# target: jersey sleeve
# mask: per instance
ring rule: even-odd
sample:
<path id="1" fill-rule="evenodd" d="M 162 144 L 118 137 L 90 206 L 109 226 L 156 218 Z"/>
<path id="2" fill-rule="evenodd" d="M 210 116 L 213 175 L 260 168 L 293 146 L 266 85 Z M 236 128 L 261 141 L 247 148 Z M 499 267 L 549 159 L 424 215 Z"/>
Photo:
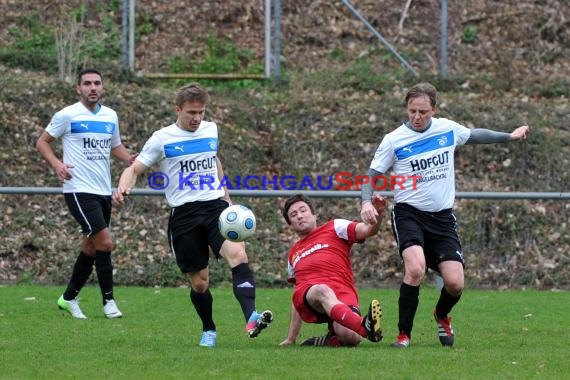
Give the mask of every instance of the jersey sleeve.
<path id="1" fill-rule="evenodd" d="M 351 221 L 344 219 L 334 219 L 334 228 L 336 233 L 338 237 L 351 243 L 356 243 L 362 241 L 356 240 L 356 230 L 357 222 Z"/>
<path id="2" fill-rule="evenodd" d="M 385 136 L 382 140 L 374 155 L 373 159 L 371 163 L 370 168 L 382 173 L 386 173 L 393 165 L 395 160 L 395 156 L 393 147 L 391 142 L 388 136 Z"/>
<path id="3" fill-rule="evenodd" d="M 114 117 L 113 118 L 113 122 L 115 126 L 113 133 L 111 137 L 111 148 L 114 148 L 122 144 L 121 138 L 120 135 L 119 123 L 117 113 L 113 112 Z"/>
<path id="4" fill-rule="evenodd" d="M 450 120 L 449 119 L 449 123 L 453 126 L 454 132 L 457 138 L 456 144 L 457 146 L 465 144 L 469 138 L 471 133 L 470 129 L 454 121 Z"/>
<path id="5" fill-rule="evenodd" d="M 155 132 L 146 142 L 137 158 L 140 162 L 144 164 L 145 166 L 150 167 L 158 162 L 164 158 L 164 154 L 163 145 L 160 136 Z"/>
<path id="6" fill-rule="evenodd" d="M 45 130 L 49 135 L 55 138 L 58 138 L 64 135 L 69 128 L 71 119 L 69 115 L 61 111 L 55 113 L 47 126 Z"/>

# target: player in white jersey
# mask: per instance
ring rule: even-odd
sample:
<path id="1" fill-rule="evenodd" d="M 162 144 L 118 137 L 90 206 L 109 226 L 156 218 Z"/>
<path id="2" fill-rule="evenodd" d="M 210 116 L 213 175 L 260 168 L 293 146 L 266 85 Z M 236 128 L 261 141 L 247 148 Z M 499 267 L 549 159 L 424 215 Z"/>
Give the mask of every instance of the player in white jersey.
<path id="1" fill-rule="evenodd" d="M 131 156 L 121 142 L 118 119 L 116 112 L 100 103 L 103 92 L 102 76 L 97 69 L 84 69 L 78 75 L 76 90 L 80 101 L 55 113 L 36 145 L 37 149 L 52 167 L 63 184 L 64 197 L 70 211 L 80 225 L 84 236 L 82 250 L 76 260 L 70 280 L 65 291 L 58 301 L 58 306 L 67 311 L 75 318 L 86 319 L 77 302 L 78 295 L 95 267 L 103 300 L 103 312 L 109 318 L 122 317 L 114 299 L 113 288 L 113 270 L 111 256 L 113 245 L 109 229 L 111 212 L 111 187 L 110 154 L 130 166 L 135 156 Z M 58 159 L 50 144 L 57 138 L 62 138 L 63 146 L 63 160 Z"/>
<path id="2" fill-rule="evenodd" d="M 409 347 L 413 322 L 419 302 L 419 286 L 428 268 L 440 273 L 444 285 L 434 311 L 434 317 L 437 324 L 440 343 L 444 346 L 452 346 L 454 342 L 454 333 L 451 323 L 450 311 L 459 300 L 464 287 L 464 260 L 461 245 L 456 229 L 456 219 L 452 212 L 455 195 L 454 152 L 456 147 L 465 144 L 505 143 L 510 141 L 526 139 L 529 132 L 529 126 L 521 126 L 509 134 L 485 129 L 469 129 L 451 120 L 432 117 L 436 114 L 437 91 L 431 84 L 421 83 L 412 87 L 406 95 L 405 102 L 409 121 L 384 137 L 374 156 L 368 173 L 370 181 L 362 187 L 362 202 L 361 217 L 365 222 L 372 223 L 378 214 L 370 202 L 376 182 L 373 177 L 380 177 L 392 167 L 394 175 L 408 180 L 395 186 L 395 202 L 392 213 L 392 228 L 404 266 L 404 278 L 400 288 L 399 307 L 399 334 L 393 347 Z"/>
<path id="3" fill-rule="evenodd" d="M 190 298 L 202 323 L 202 334 L 199 346 L 214 347 L 217 339 L 216 326 L 213 319 L 213 299 L 209 287 L 209 253 L 210 247 L 216 257 L 225 257 L 231 269 L 234 294 L 240 305 L 246 322 L 246 334 L 253 339 L 272 322 L 273 316 L 269 309 L 261 313 L 256 312 L 254 274 L 249 266 L 244 244 L 225 240 L 219 231 L 218 220 L 220 213 L 231 204 L 228 190 L 220 181 L 225 176 L 218 155 L 218 133 L 216 124 L 203 120 L 209 99 L 208 93 L 198 84 L 192 83 L 179 89 L 175 100 L 176 122 L 155 132 L 145 144 L 134 164 L 125 170 L 121 176 L 117 190 L 113 195 L 114 200 L 121 203 L 136 183 L 136 179 L 150 167 L 159 163 L 161 172 L 150 173 L 148 181 L 155 187 L 158 183 L 165 191 L 166 200 L 171 207 L 168 229 L 168 237 L 171 250 L 182 273 L 186 274 L 190 285 Z"/>

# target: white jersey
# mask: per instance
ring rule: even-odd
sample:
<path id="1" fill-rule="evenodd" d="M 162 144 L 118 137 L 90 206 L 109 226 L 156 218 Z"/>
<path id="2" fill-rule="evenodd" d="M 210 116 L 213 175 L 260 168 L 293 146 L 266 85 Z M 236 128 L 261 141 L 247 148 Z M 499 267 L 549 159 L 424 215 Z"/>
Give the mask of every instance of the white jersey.
<path id="1" fill-rule="evenodd" d="M 166 176 L 168 184 L 164 190 L 168 204 L 173 208 L 189 202 L 219 199 L 224 196 L 224 190 L 218 177 L 216 159 L 218 148 L 218 132 L 216 123 L 202 121 L 198 129 L 193 132 L 182 129 L 175 124 L 170 125 L 155 132 L 145 144 L 137 159 L 148 167 L 160 162 L 160 169 Z M 150 176 L 156 175 L 151 172 Z"/>
<path id="2" fill-rule="evenodd" d="M 96 112 L 89 111 L 80 101 L 55 113 L 45 131 L 54 138 L 62 137 L 63 153 L 63 163 L 74 165 L 70 170 L 73 177 L 63 183 L 63 193 L 80 192 L 103 195 L 112 195 L 111 185 L 110 158 L 111 149 L 121 145 L 118 118 L 116 112 L 110 108 L 102 105 Z"/>
<path id="3" fill-rule="evenodd" d="M 432 118 L 430 127 L 422 132 L 415 131 L 404 124 L 386 135 L 383 139 L 375 154 L 370 167 L 379 172 L 386 173 L 392 166 L 394 174 L 391 178 L 395 195 L 395 203 L 405 203 L 424 211 L 434 212 L 453 207 L 455 191 L 454 153 L 456 146 L 465 144 L 470 135 L 470 129 L 448 119 L 442 118 Z"/>

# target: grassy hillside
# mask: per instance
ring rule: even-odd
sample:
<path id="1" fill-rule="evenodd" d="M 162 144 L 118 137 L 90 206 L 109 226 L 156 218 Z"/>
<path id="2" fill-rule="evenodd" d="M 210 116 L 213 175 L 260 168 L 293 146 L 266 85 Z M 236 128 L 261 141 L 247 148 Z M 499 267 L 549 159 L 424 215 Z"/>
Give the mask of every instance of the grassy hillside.
<path id="1" fill-rule="evenodd" d="M 222 141 L 221 155 L 230 178 L 238 174 L 310 176 L 330 175 L 343 171 L 363 173 L 381 136 L 403 117 L 398 97 L 390 90 L 384 95 L 347 91 L 343 94 L 322 92 L 320 97 L 305 95 L 296 86 L 304 77 L 282 87 L 266 86 L 245 91 L 212 90 L 214 101 L 208 116 L 220 124 Z M 478 286 L 566 286 L 570 278 L 565 270 L 570 244 L 568 232 L 569 201 L 497 201 L 463 200 L 456 204 L 468 264 L 468 280 Z M 505 94 L 492 100 L 493 109 L 470 98 L 464 100 L 461 93 L 445 92 L 441 96 L 449 105 L 446 113 L 465 123 L 507 131 L 527 121 L 533 128 L 533 134 L 528 143 L 517 145 L 463 147 L 457 157 L 458 191 L 567 191 L 569 131 L 551 126 L 564 124 L 566 101 L 562 98 L 534 98 L 531 103 L 505 99 Z M 77 250 L 79 237 L 60 196 L 26 196 L 2 195 L 1 281 L 21 281 L 58 282 L 63 280 Z M 73 98 L 66 86 L 42 74 L 4 69 L 2 73 L 2 139 L 12 142 L 4 146 L 1 156 L 2 186 L 59 186 L 57 179 L 35 151 L 34 144 L 51 113 Z M 127 207 L 114 213 L 113 232 L 117 245 L 115 256 L 118 281 L 130 284 L 167 284 L 177 274 L 167 250 L 165 235 L 167 209 L 161 197 L 140 197 L 131 199 Z M 173 121 L 170 102 L 172 88 L 149 84 L 144 85 L 109 83 L 106 102 L 121 114 L 124 144 L 131 150 L 137 151 L 153 130 Z M 284 284 L 285 255 L 291 236 L 279 214 L 282 198 L 238 199 L 252 206 L 259 217 L 259 235 L 249 243 L 251 259 L 263 284 Z M 363 283 L 377 285 L 394 283 L 401 274 L 387 220 L 378 237 L 355 250 L 357 276 Z M 334 216 L 358 217 L 359 208 L 357 199 L 317 199 L 317 206 L 322 219 Z M 118 178 L 121 165 L 114 164 L 114 179 Z M 526 109 L 524 121 L 520 109 Z"/>
<path id="2" fill-rule="evenodd" d="M 526 58 L 529 37 L 540 39 L 536 46 L 553 51 L 553 55 L 536 54 L 536 66 L 544 68 L 529 75 L 527 59 L 523 65 L 493 59 L 483 47 L 498 42 L 482 31 L 469 59 L 494 62 L 496 71 L 489 64 L 476 67 L 455 59 L 452 75 L 442 81 L 428 67 L 430 56 L 419 54 L 437 41 L 426 41 L 424 31 L 412 17 L 419 9 L 411 8 L 407 26 L 419 27 L 415 36 L 409 29 L 396 41 L 420 70 L 420 77 L 413 78 L 364 32 L 337 38 L 322 34 L 322 50 L 314 40 L 299 40 L 291 25 L 296 21 L 300 30 L 309 22 L 292 18 L 306 5 L 297 0 L 284 7 L 284 23 L 289 33 L 289 44 L 284 53 L 284 76 L 282 84 L 204 81 L 214 99 L 207 116 L 219 124 L 222 143 L 220 155 L 227 175 L 328 176 L 339 172 L 364 173 L 382 136 L 400 124 L 405 118 L 402 99 L 407 87 L 420 80 L 432 81 L 440 90 L 439 114 L 469 126 L 509 131 L 525 123 L 532 127 L 532 137 L 524 144 L 461 147 L 456 157 L 457 191 L 569 191 L 570 127 L 568 123 L 570 87 L 567 74 L 567 35 L 558 30 L 559 20 L 554 15 L 550 24 L 538 16 L 525 29 L 529 34 L 503 36 L 509 47 L 522 46 Z M 570 275 L 567 270 L 570 260 L 569 201 L 457 200 L 456 209 L 467 262 L 466 276 L 471 287 L 570 287 Z M 0 186 L 60 186 L 55 176 L 35 150 L 34 143 L 54 111 L 76 100 L 72 86 L 57 79 L 57 67 L 37 65 L 15 60 L 26 34 L 35 35 L 12 7 L 9 19 L 25 36 L 2 39 L 0 73 L 0 136 L 5 143 L 0 148 Z M 0 239 L 0 282 L 60 283 L 66 280 L 79 245 L 79 234 L 60 196 L 0 195 L 2 209 Z M 117 246 L 114 256 L 117 281 L 122 284 L 151 285 L 174 285 L 182 281 L 169 254 L 165 234 L 168 209 L 161 197 L 133 197 L 125 208 L 114 210 L 112 230 Z M 104 102 L 119 111 L 123 141 L 130 150 L 137 151 L 153 131 L 174 121 L 172 94 L 181 81 L 151 82 L 120 71 L 115 60 L 87 57 L 85 61 L 104 67 L 107 95 Z M 259 233 L 248 244 L 251 262 L 261 285 L 285 285 L 285 255 L 292 237 L 279 213 L 284 198 L 242 198 L 234 200 L 249 204 L 257 214 Z M 400 281 L 402 271 L 387 219 L 377 237 L 354 249 L 356 274 L 361 285 L 392 286 Z M 335 216 L 358 218 L 358 199 L 315 199 L 321 220 Z M 318 0 L 307 18 L 326 17 L 328 10 L 339 17 L 339 28 L 346 31 L 349 17 L 334 6 L 327 10 Z M 141 7 L 158 20 L 167 13 L 153 2 L 140 1 Z M 226 263 L 213 264 L 215 282 L 228 281 Z M 118 12 L 88 8 L 98 19 L 117 18 Z M 494 17 L 482 0 L 479 4 L 482 26 Z M 390 8 L 392 16 L 385 24 L 396 25 L 401 8 Z M 219 28 L 242 25 L 241 19 L 226 23 L 220 21 Z M 452 39 L 460 55 L 470 46 Z M 461 37 L 465 23 L 452 25 L 455 35 Z M 155 39 L 163 29 L 153 24 L 157 31 L 140 40 Z M 123 167 L 115 162 L 112 175 L 115 181 Z M 217 61 L 234 59 L 229 48 Z M 46 5 L 42 16 L 49 26 L 48 11 L 55 9 Z M 143 52 L 140 62 L 149 62 L 149 49 Z M 41 48 L 23 44 L 28 53 Z M 545 37 L 535 36 L 543 24 Z M 371 3 L 362 2 L 363 7 L 371 12 Z M 415 7 L 428 7 L 422 2 L 413 2 Z M 306 51 L 309 43 L 316 55 Z M 228 1 L 226 11 L 234 9 Z M 149 68 L 161 67 L 155 62 Z M 257 9 L 252 17 L 260 17 Z"/>

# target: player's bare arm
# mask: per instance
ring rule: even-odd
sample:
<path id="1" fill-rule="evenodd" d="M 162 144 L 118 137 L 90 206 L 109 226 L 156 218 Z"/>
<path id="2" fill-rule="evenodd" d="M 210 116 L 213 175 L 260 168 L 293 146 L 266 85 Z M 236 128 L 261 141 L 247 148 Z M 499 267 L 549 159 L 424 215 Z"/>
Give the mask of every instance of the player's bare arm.
<path id="1" fill-rule="evenodd" d="M 130 166 L 134 161 L 138 154 L 135 154 L 131 155 L 123 144 L 121 144 L 113 148 L 112 147 L 111 153 L 114 157 L 125 163 L 126 165 Z"/>
<path id="2" fill-rule="evenodd" d="M 60 180 L 70 180 L 72 176 L 70 169 L 74 167 L 72 164 L 67 164 L 60 161 L 55 154 L 50 144 L 56 139 L 46 132 L 44 132 L 40 137 L 36 143 L 36 148 L 44 158 L 52 167 Z"/>
<path id="3" fill-rule="evenodd" d="M 294 345 L 299 335 L 301 328 L 302 324 L 302 320 L 298 312 L 295 308 L 293 304 L 291 304 L 291 314 L 290 319 L 291 317 L 287 338 L 278 345 L 285 346 Z"/>
<path id="4" fill-rule="evenodd" d="M 128 195 L 136 183 L 137 178 L 144 173 L 147 167 L 139 161 L 135 160 L 133 164 L 124 170 L 121 176 L 118 184 L 117 189 L 113 194 L 113 201 L 117 202 L 118 204 L 122 204 L 124 201 L 124 197 Z"/>
<path id="5" fill-rule="evenodd" d="M 216 157 L 216 161 L 218 178 L 222 183 L 224 177 L 224 173 L 223 168 L 221 162 L 218 157 Z M 223 186 L 224 192 L 224 200 L 225 200 L 230 204 L 228 205 L 232 205 L 232 204 L 227 187 L 228 186 Z"/>

